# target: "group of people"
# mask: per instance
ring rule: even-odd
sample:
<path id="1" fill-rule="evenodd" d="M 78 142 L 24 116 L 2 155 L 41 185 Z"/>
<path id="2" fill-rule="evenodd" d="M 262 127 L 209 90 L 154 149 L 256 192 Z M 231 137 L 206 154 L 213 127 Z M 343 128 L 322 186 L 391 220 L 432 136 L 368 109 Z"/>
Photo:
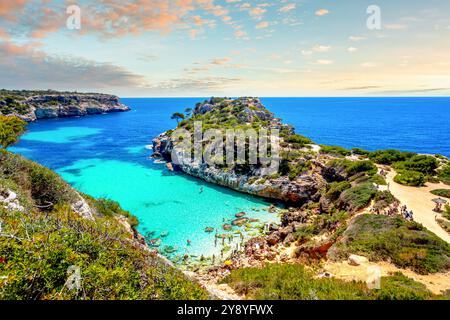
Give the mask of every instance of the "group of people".
<path id="1" fill-rule="evenodd" d="M 443 204 L 441 203 L 436 203 L 436 205 L 434 209 L 432 210 L 438 213 L 444 212 L 443 211 Z"/>
<path id="2" fill-rule="evenodd" d="M 385 215 L 389 216 L 393 216 L 397 214 L 400 214 L 407 220 L 413 221 L 413 216 L 414 214 L 412 210 L 408 210 L 407 206 L 405 205 L 404 205 L 399 208 L 400 205 L 399 202 L 394 202 L 394 204 L 386 209 L 385 210 L 375 209 L 376 208 L 372 209 L 378 215 L 382 214 Z"/>

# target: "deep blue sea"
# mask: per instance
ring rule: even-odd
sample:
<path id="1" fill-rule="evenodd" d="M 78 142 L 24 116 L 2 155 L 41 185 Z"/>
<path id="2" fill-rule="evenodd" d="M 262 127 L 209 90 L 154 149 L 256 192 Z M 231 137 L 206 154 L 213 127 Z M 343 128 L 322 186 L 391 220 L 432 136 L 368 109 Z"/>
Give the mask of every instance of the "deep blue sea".
<path id="1" fill-rule="evenodd" d="M 154 163 L 149 157 L 151 153 L 146 147 L 156 135 L 175 126 L 175 121 L 169 118 L 172 113 L 193 106 L 203 98 L 170 98 L 136 99 L 126 98 L 121 101 L 133 108 L 131 112 L 62 119 L 43 120 L 32 123 L 18 145 L 11 149 L 58 172 L 77 189 L 96 197 L 106 197 L 115 200 L 138 217 L 140 221 L 139 231 L 153 238 L 161 238 L 161 251 L 169 245 L 178 250 L 172 256 L 188 253 L 194 256 L 218 254 L 222 248 L 221 242 L 215 246 L 214 233 L 205 233 L 205 227 L 214 227 L 219 234 L 224 232 L 221 227 L 224 222 L 232 219 L 237 212 L 244 211 L 260 221 L 252 226 L 230 231 L 238 239 L 239 230 L 249 236 L 254 235 L 254 228 L 263 223 L 279 219 L 276 215 L 267 211 L 268 203 L 260 199 L 209 184 L 182 174 L 171 173 L 163 165 Z M 450 156 L 450 98 L 263 98 L 263 104 L 280 118 L 296 127 L 298 133 L 308 136 L 318 143 L 350 147 L 362 147 L 370 150 L 391 148 L 426 153 L 438 153 Z M 226 251 L 235 245 L 225 243 Z"/>

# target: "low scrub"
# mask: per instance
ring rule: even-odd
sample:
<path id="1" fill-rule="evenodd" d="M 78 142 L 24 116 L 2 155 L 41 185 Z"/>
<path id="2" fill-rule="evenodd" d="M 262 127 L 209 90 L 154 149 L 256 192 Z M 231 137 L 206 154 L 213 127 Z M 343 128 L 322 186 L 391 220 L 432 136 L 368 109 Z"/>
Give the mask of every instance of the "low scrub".
<path id="1" fill-rule="evenodd" d="M 450 198 L 450 189 L 437 189 L 435 190 L 429 191 L 433 194 L 440 197 Z"/>
<path id="2" fill-rule="evenodd" d="M 365 214 L 354 218 L 340 240 L 330 249 L 329 254 L 330 258 L 337 259 L 345 259 L 351 254 L 360 254 L 366 256 L 373 261 L 390 261 L 401 268 L 409 268 L 420 274 L 426 274 L 446 271 L 450 269 L 450 245 L 429 231 L 421 225 L 417 223 L 407 221 L 400 217 L 392 217 L 381 215 L 369 215 Z"/>
<path id="3" fill-rule="evenodd" d="M 363 183 L 358 185 L 357 185 L 348 189 L 343 192 L 339 198 L 340 202 L 340 206 L 344 209 L 354 212 L 366 207 L 370 204 L 370 202 L 377 192 L 375 188 L 372 183 Z"/>
<path id="4" fill-rule="evenodd" d="M 381 289 L 376 289 L 370 290 L 365 283 L 354 281 L 348 282 L 333 278 L 327 278 L 317 279 L 314 274 L 303 266 L 298 264 L 293 265 L 289 264 L 273 264 L 267 265 L 262 268 L 248 268 L 233 270 L 222 282 L 227 283 L 239 294 L 244 295 L 247 299 L 268 300 L 387 300 L 420 300 L 429 299 L 433 297 L 423 284 L 417 282 L 398 273 L 381 278 Z"/>
<path id="5" fill-rule="evenodd" d="M 420 172 L 412 171 L 405 170 L 400 172 L 394 177 L 394 181 L 397 183 L 408 186 L 422 186 L 426 183 L 426 179 L 425 175 Z"/>
<path id="6" fill-rule="evenodd" d="M 347 156 L 351 155 L 351 151 L 342 147 L 338 146 L 332 146 L 320 145 L 321 149 L 320 150 L 321 153 L 325 153 L 334 155 L 339 156 Z"/>

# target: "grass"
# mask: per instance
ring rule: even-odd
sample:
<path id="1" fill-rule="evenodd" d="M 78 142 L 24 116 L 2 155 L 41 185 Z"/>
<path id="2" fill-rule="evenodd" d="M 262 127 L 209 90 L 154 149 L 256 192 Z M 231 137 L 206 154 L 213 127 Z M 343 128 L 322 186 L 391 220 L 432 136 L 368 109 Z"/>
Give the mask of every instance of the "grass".
<path id="1" fill-rule="evenodd" d="M 372 290 L 368 289 L 366 283 L 354 281 L 348 282 L 342 280 L 331 278 L 327 278 L 317 279 L 312 271 L 307 270 L 304 266 L 297 264 L 272 264 L 259 268 L 248 268 L 233 270 L 222 282 L 227 283 L 239 294 L 244 295 L 247 299 L 268 300 L 385 300 L 418 300 L 429 299 L 433 297 L 423 284 L 421 284 L 398 273 L 385 277 L 381 277 L 381 288 Z"/>
<path id="2" fill-rule="evenodd" d="M 392 217 L 380 215 L 369 215 L 361 215 L 352 220 L 348 228 L 344 233 L 341 239 L 330 249 L 329 254 L 332 259 L 341 259 L 346 258 L 351 254 L 360 254 L 366 256 L 373 261 L 390 261 L 400 268 L 410 268 L 416 272 L 422 274 L 426 274 L 446 271 L 450 269 L 450 245 L 426 229 L 421 225 L 414 222 L 410 222 L 398 217 Z"/>
<path id="3" fill-rule="evenodd" d="M 370 204 L 370 202 L 377 192 L 372 183 L 367 183 L 367 182 L 355 186 L 350 188 L 343 191 L 339 199 L 340 201 L 340 206 L 344 209 L 354 212 L 366 207 Z"/>

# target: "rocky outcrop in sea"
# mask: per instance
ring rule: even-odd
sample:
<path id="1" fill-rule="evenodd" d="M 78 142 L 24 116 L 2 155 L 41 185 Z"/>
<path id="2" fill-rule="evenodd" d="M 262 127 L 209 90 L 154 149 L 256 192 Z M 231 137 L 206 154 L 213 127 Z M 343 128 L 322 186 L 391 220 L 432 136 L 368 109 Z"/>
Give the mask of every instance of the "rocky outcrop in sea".
<path id="1" fill-rule="evenodd" d="M 316 160 L 312 154 L 305 154 L 305 161 L 311 161 L 312 165 L 311 169 L 293 179 L 286 175 L 264 176 L 260 166 L 251 166 L 244 171 L 234 167 L 226 167 L 213 165 L 203 162 L 198 164 L 187 161 L 178 161 L 179 165 L 172 163 L 172 167 L 176 170 L 180 170 L 187 174 L 204 180 L 208 182 L 224 186 L 245 193 L 270 199 L 279 200 L 299 206 L 312 201 L 319 201 L 321 195 L 320 191 L 326 186 L 326 182 L 322 175 L 322 164 Z M 210 101 L 197 105 L 193 112 L 194 116 L 199 115 L 204 116 L 216 109 L 239 108 L 235 116 L 239 124 L 253 124 L 257 123 L 266 124 L 271 128 L 276 128 L 292 134 L 294 130 L 291 126 L 284 124 L 264 107 L 258 98 L 240 98 L 235 100 L 230 99 L 216 103 Z M 163 159 L 171 163 L 172 159 L 173 142 L 169 131 L 161 134 L 153 140 L 153 157 Z M 228 108 L 225 103 L 229 104 Z"/>

